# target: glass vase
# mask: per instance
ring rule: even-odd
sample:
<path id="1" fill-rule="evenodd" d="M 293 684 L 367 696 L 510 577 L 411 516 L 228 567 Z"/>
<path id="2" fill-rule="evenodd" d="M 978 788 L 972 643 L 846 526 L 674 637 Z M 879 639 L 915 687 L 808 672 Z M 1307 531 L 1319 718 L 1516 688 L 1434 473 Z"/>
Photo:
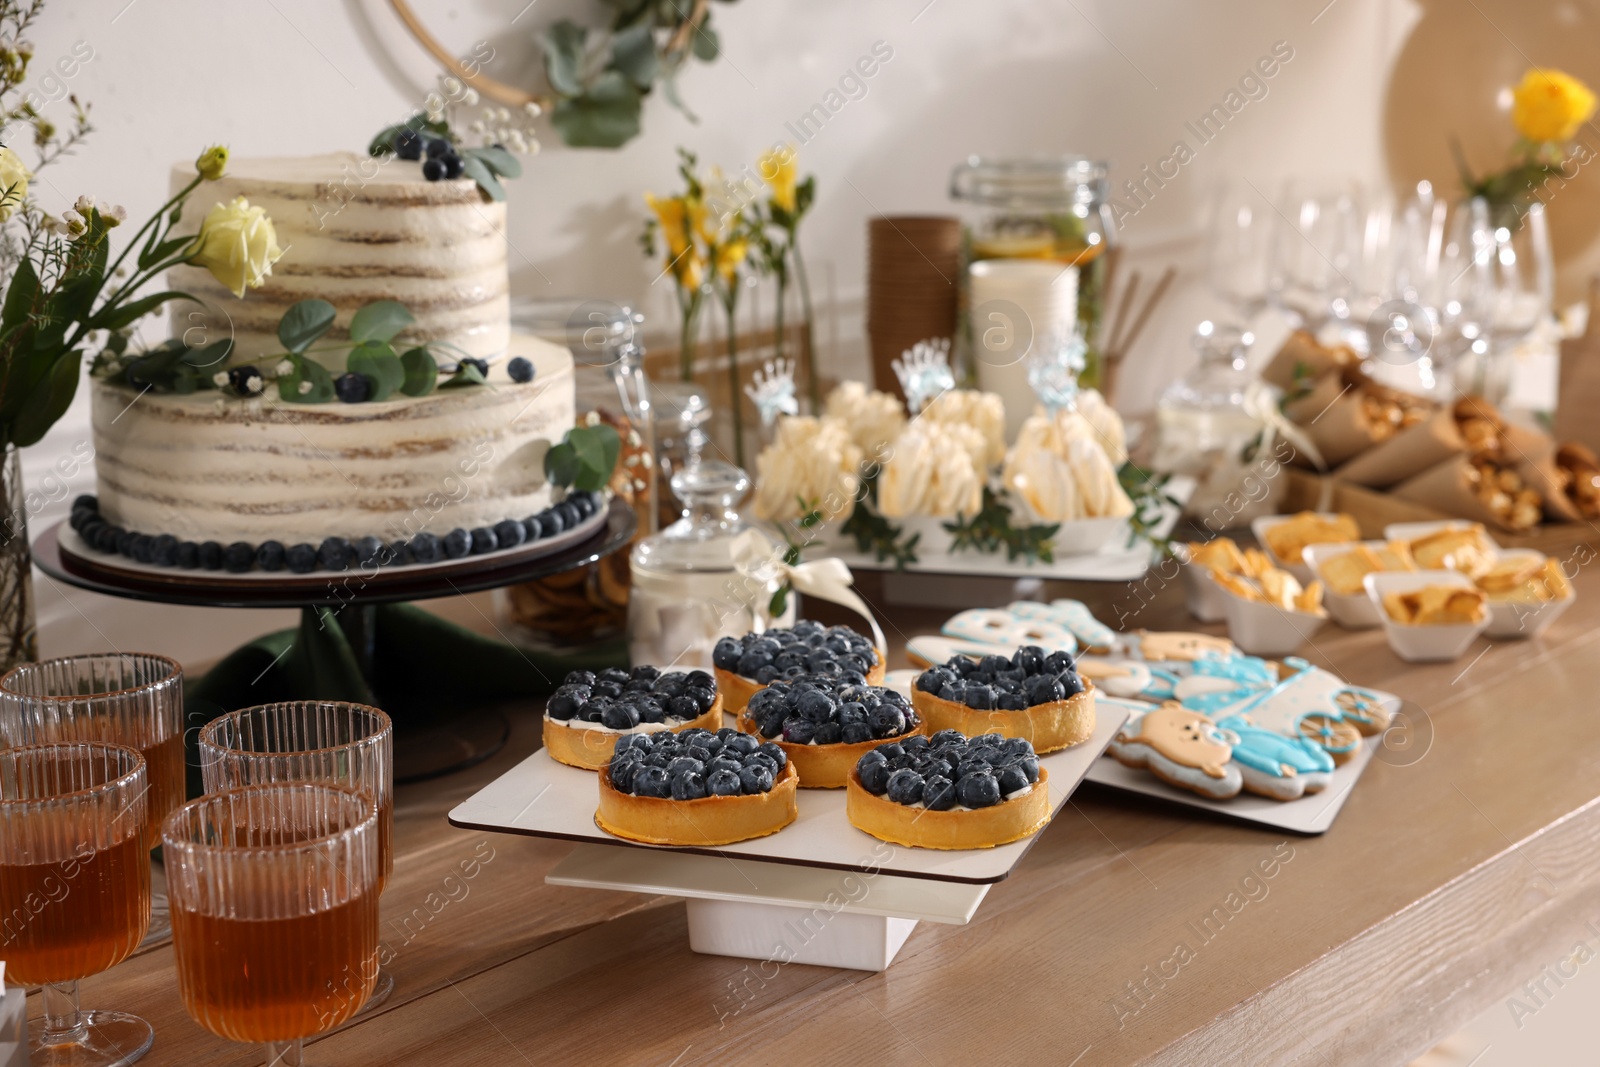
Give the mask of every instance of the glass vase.
<path id="1" fill-rule="evenodd" d="M 31 554 L 27 524 L 27 508 L 19 449 L 8 443 L 0 470 L 0 497 L 6 510 L 4 521 L 0 525 L 0 673 L 38 658 L 34 589 L 31 571 Z"/>

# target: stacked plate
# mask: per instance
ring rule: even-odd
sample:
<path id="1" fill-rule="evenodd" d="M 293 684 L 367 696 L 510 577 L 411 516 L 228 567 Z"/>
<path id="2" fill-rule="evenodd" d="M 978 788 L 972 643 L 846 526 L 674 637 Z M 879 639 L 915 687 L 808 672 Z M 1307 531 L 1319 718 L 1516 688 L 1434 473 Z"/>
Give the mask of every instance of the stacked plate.
<path id="1" fill-rule="evenodd" d="M 1035 394 L 1029 383 L 1024 357 L 1037 347 L 1065 344 L 1073 335 L 1077 321 L 1077 269 L 1053 260 L 1025 259 L 989 259 L 972 263 L 969 269 L 970 314 L 973 360 L 979 389 L 999 394 L 1005 403 L 1007 438 L 1014 438 L 1035 405 Z"/>
<path id="2" fill-rule="evenodd" d="M 868 297 L 867 320 L 876 387 L 886 391 L 901 392 L 890 363 L 918 342 L 940 338 L 953 339 L 956 326 L 958 282 L 962 230 L 957 218 L 935 216 L 879 216 L 870 220 L 868 230 Z"/>

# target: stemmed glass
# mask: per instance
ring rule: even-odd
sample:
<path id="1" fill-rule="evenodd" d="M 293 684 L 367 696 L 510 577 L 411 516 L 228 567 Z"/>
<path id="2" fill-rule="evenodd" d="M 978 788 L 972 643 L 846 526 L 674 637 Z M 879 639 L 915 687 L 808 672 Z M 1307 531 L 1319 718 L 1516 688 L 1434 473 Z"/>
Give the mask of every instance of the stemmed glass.
<path id="1" fill-rule="evenodd" d="M 393 870 L 393 730 L 390 718 L 378 708 L 353 703 L 326 701 L 304 701 L 261 705 L 232 712 L 208 723 L 201 731 L 198 748 L 206 793 L 219 793 L 240 787 L 289 782 L 312 782 L 348 787 L 369 798 L 376 810 L 379 871 L 375 893 L 381 893 Z M 393 991 L 393 979 L 387 970 L 380 970 L 365 1007 L 375 1007 Z"/>
<path id="2" fill-rule="evenodd" d="M 1361 197 L 1355 185 L 1324 187 L 1291 180 L 1284 189 L 1284 212 L 1271 232 L 1268 291 L 1271 303 L 1293 316 L 1301 327 L 1316 335 L 1331 317 L 1333 299 L 1351 286 L 1353 263 L 1360 247 L 1362 222 Z"/>
<path id="3" fill-rule="evenodd" d="M 19 984 L 42 986 L 43 1023 L 29 1041 L 29 1058 L 34 1067 L 117 1067 L 137 1061 L 153 1044 L 151 1025 L 136 1016 L 106 1011 L 80 1011 L 78 980 L 111 968 L 131 954 L 144 937 L 150 921 L 150 854 L 147 824 L 146 762 L 135 749 L 96 742 L 24 746 L 0 751 L 0 959 L 6 963 L 5 977 Z"/>
<path id="4" fill-rule="evenodd" d="M 13 746 L 52 742 L 95 741 L 125 745 L 139 751 L 144 758 L 149 789 L 147 839 L 152 850 L 158 843 L 161 821 L 184 801 L 186 792 L 182 668 L 175 660 L 161 655 L 119 652 L 72 656 L 19 665 L 0 678 L 0 744 Z M 154 944 L 171 936 L 165 896 L 155 894 L 149 941 Z"/>
<path id="5" fill-rule="evenodd" d="M 1254 317 L 1267 307 L 1270 284 L 1269 256 L 1274 214 L 1272 206 L 1247 183 L 1229 183 L 1217 194 L 1208 240 L 1207 279 L 1214 293 L 1230 305 L 1242 326 L 1247 326 Z"/>
<path id="6" fill-rule="evenodd" d="M 378 814 L 369 797 L 344 788 L 306 783 L 285 783 L 232 790 L 190 802 L 168 817 L 162 829 L 171 898 L 179 992 L 187 1012 L 205 1029 L 230 1041 L 263 1043 L 268 1067 L 301 1067 L 303 1039 L 333 1029 L 352 1018 L 373 988 L 378 956 L 378 889 L 382 870 L 378 847 Z"/>

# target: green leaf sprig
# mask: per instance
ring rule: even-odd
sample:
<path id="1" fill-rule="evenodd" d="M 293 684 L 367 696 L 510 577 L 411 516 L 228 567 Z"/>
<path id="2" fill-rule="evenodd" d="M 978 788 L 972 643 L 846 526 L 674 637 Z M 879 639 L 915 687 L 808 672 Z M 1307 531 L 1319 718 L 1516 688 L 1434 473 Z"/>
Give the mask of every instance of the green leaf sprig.
<path id="1" fill-rule="evenodd" d="M 590 425 L 577 426 L 568 431 L 561 442 L 551 447 L 545 455 L 544 466 L 547 479 L 554 485 L 595 493 L 608 485 L 621 453 L 621 439 L 616 429 L 606 423 L 597 421 Z"/>
<path id="2" fill-rule="evenodd" d="M 1054 539 L 1060 528 L 1060 524 L 1037 524 L 1021 527 L 1013 526 L 1006 493 L 984 486 L 980 511 L 970 519 L 960 518 L 955 522 L 941 525 L 952 535 L 952 551 L 973 551 L 985 554 L 996 554 L 1003 549 L 1011 562 L 1021 559 L 1054 562 Z"/>

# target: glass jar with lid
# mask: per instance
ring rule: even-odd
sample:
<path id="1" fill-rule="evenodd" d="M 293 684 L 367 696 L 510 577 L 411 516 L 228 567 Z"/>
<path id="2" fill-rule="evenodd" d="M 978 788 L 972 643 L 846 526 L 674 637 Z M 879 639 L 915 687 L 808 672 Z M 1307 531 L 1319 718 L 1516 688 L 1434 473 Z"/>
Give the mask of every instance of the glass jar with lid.
<path id="1" fill-rule="evenodd" d="M 1109 200 L 1109 164 L 1079 156 L 1065 155 L 1039 158 L 999 158 L 972 156 L 952 171 L 950 190 L 952 198 L 970 205 L 965 221 L 963 289 L 971 264 L 988 260 L 1035 260 L 1077 268 L 1077 321 L 1080 334 L 1088 346 L 1086 365 L 1079 379 L 1084 386 L 1099 386 L 1103 365 L 1098 352 L 1104 283 L 1113 229 Z"/>
<path id="2" fill-rule="evenodd" d="M 773 617 L 770 607 L 784 580 L 777 566 L 787 546 L 771 533 L 742 519 L 736 509 L 749 492 L 751 481 L 741 468 L 719 461 L 702 461 L 675 472 L 670 489 L 685 506 L 680 520 L 635 544 L 631 556 L 632 586 L 629 601 L 628 634 L 630 657 L 635 664 L 711 667 L 711 649 L 719 638 L 793 623 L 796 597 L 786 596 L 781 615 Z"/>

